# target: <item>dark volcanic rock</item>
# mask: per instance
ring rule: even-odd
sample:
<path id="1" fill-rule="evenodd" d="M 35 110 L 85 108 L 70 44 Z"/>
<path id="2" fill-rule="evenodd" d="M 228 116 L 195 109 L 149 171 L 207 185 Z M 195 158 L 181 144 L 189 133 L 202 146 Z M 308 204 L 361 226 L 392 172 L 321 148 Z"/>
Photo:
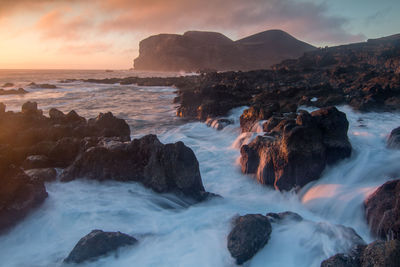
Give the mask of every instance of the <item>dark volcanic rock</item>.
<path id="1" fill-rule="evenodd" d="M 100 136 L 109 137 L 120 137 L 124 141 L 130 141 L 130 129 L 128 125 L 125 120 L 117 118 L 110 112 L 104 114 L 100 113 L 97 118 L 88 120 L 89 127 L 93 127 L 95 132 Z"/>
<path id="2" fill-rule="evenodd" d="M 340 253 L 333 256 L 325 260 L 321 263 L 321 267 L 360 267 L 361 265 L 360 257 L 362 256 L 362 253 L 366 246 L 364 245 L 357 245 L 348 253 Z"/>
<path id="3" fill-rule="evenodd" d="M 348 253 L 343 253 L 337 254 L 322 262 L 320 267 L 394 267 L 400 266 L 400 241 L 396 240 L 392 240 L 388 241 L 376 241 L 367 245 L 360 245 L 355 247 Z"/>
<path id="4" fill-rule="evenodd" d="M 56 89 L 57 87 L 57 86 L 50 84 L 37 84 L 33 82 L 28 85 L 29 86 L 33 88 L 44 89 Z"/>
<path id="5" fill-rule="evenodd" d="M 0 95 L 20 95 L 28 93 L 28 91 L 27 91 L 22 88 L 18 88 L 17 90 L 13 89 L 9 90 L 0 89 Z"/>
<path id="6" fill-rule="evenodd" d="M 134 68 L 138 70 L 187 71 L 210 70 L 238 70 L 261 69 L 269 68 L 273 64 L 278 63 L 284 59 L 295 58 L 301 56 L 304 52 L 314 50 L 315 47 L 296 39 L 283 31 L 277 30 L 270 30 L 253 35 L 242 39 L 235 42 L 220 33 L 210 32 L 191 31 L 187 32 L 182 35 L 172 34 L 161 34 L 149 37 L 141 41 L 139 45 L 139 57 L 134 60 Z"/>
<path id="7" fill-rule="evenodd" d="M 30 155 L 32 156 L 28 156 L 22 164 L 22 166 L 25 170 L 32 169 L 45 168 L 51 165 L 51 162 L 47 156 L 41 155 Z"/>
<path id="8" fill-rule="evenodd" d="M 398 127 L 391 131 L 390 135 L 388 139 L 387 144 L 389 148 L 400 149 L 400 127 Z"/>
<path id="9" fill-rule="evenodd" d="M 351 155 L 352 148 L 347 136 L 348 124 L 345 114 L 339 111 L 334 107 L 329 107 L 314 112 L 310 114 L 306 112 L 301 112 L 297 117 L 296 121 L 289 119 L 282 120 L 268 133 L 264 136 L 259 136 L 247 145 L 242 146 L 240 162 L 244 173 L 256 174 L 256 178 L 261 184 L 270 185 L 280 190 L 289 190 L 297 187 L 301 187 L 311 181 L 318 179 L 327 164 L 333 164 Z"/>
<path id="10" fill-rule="evenodd" d="M 248 215 L 241 216 L 235 219 L 233 228 L 228 236 L 227 245 L 228 249 L 232 256 L 232 257 L 236 259 L 237 264 L 241 264 L 250 259 L 262 248 L 266 245 L 269 239 L 272 230 L 271 225 L 268 218 L 260 214 L 246 214 Z"/>
<path id="11" fill-rule="evenodd" d="M 0 232 L 5 230 L 15 225 L 18 221 L 22 219 L 33 209 L 42 204 L 45 199 L 48 195 L 45 189 L 43 182 L 31 180 L 21 169 L 13 167 L 9 167 L 5 169 L 0 167 L 0 180 L 1 184 L 0 189 Z"/>
<path id="12" fill-rule="evenodd" d="M 68 263 L 81 263 L 88 260 L 94 260 L 99 257 L 107 254 L 116 250 L 121 247 L 126 246 L 133 245 L 138 242 L 135 238 L 120 232 L 104 232 L 101 230 L 93 230 L 92 232 L 80 239 L 68 256 L 64 261 Z"/>
<path id="13" fill-rule="evenodd" d="M 400 239 L 400 180 L 395 180 L 387 182 L 378 188 L 365 202 L 365 211 L 367 220 L 372 232 L 373 233 L 380 238 L 385 239 Z"/>
<path id="14" fill-rule="evenodd" d="M 208 196 L 204 189 L 200 174 L 198 162 L 192 150 L 180 142 L 165 145 L 160 142 L 155 135 L 148 135 L 139 139 L 135 139 L 129 143 L 115 143 L 107 147 L 103 146 L 98 146 L 90 148 L 80 155 L 74 163 L 63 172 L 61 180 L 67 181 L 79 178 L 85 178 L 99 180 L 136 181 L 141 183 L 157 192 L 165 193 L 172 192 L 185 195 L 196 200 L 202 200 Z"/>
<path id="15" fill-rule="evenodd" d="M 400 266 L 400 240 L 392 240 L 387 242 L 381 241 L 376 241 L 368 245 L 364 250 L 362 254 L 361 261 L 361 267 L 375 267 L 380 266 L 384 267 L 389 266 Z"/>
<path id="16" fill-rule="evenodd" d="M 218 119 L 212 119 L 210 118 L 206 120 L 206 125 L 210 127 L 215 128 L 217 130 L 221 130 L 227 126 L 234 123 L 233 122 L 232 120 L 222 118 Z"/>
<path id="17" fill-rule="evenodd" d="M 303 220 L 303 217 L 298 214 L 294 212 L 288 211 L 284 212 L 276 213 L 267 213 L 266 215 L 272 223 L 273 222 L 280 222 L 284 220 L 289 220 L 299 222 Z"/>
<path id="18" fill-rule="evenodd" d="M 21 113 L 15 112 L 0 112 L 0 127 L 2 130 L 0 133 L 0 165 L 7 166 L 11 164 L 19 166 L 23 165 L 25 169 L 32 168 L 65 167 L 72 163 L 80 152 L 88 148 L 88 146 L 94 146 L 103 139 L 114 139 L 126 141 L 130 139 L 130 130 L 128 125 L 124 120 L 114 117 L 111 113 L 101 114 L 96 118 L 92 119 L 88 122 L 74 111 L 65 114 L 58 110 L 54 109 L 50 109 L 50 118 L 43 115 L 42 110 L 38 109 L 36 102 L 28 102 L 22 105 Z M 33 155 L 41 155 L 42 158 L 37 160 L 37 157 L 28 158 Z"/>

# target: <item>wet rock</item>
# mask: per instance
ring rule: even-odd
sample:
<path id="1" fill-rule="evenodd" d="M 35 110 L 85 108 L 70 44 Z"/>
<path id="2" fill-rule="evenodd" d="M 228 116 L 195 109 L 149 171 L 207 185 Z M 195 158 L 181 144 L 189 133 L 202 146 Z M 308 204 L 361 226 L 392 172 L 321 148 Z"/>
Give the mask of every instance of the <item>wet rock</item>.
<path id="1" fill-rule="evenodd" d="M 210 118 L 206 120 L 206 125 L 210 127 L 215 128 L 217 130 L 221 130 L 227 126 L 234 123 L 232 122 L 234 121 L 227 119 L 222 119 L 224 118 L 218 119 L 212 119 Z"/>
<path id="2" fill-rule="evenodd" d="M 29 86 L 33 88 L 42 89 L 56 89 L 57 87 L 57 86 L 50 84 L 37 84 L 33 82 L 28 85 Z"/>
<path id="3" fill-rule="evenodd" d="M 57 175 L 57 171 L 53 168 L 42 168 L 40 169 L 34 169 L 26 170 L 25 173 L 34 181 L 46 182 L 50 182 L 56 180 Z"/>
<path id="4" fill-rule="evenodd" d="M 199 201 L 207 197 L 208 193 L 204 189 L 200 174 L 198 161 L 192 150 L 180 142 L 165 145 L 160 142 L 155 135 L 148 135 L 139 139 L 135 139 L 129 143 L 125 143 L 117 142 L 109 146 L 98 146 L 90 148 L 80 155 L 74 163 L 63 172 L 61 180 L 68 181 L 78 178 L 83 178 L 99 180 L 136 181 L 141 183 L 157 192 L 164 193 L 170 192 L 184 195 Z"/>
<path id="5" fill-rule="evenodd" d="M 101 230 L 93 230 L 92 232 L 80 239 L 68 256 L 63 262 L 70 263 L 81 263 L 88 260 L 94 260 L 99 257 L 106 255 L 116 250 L 121 247 L 134 245 L 138 242 L 135 238 L 120 232 L 105 232 Z"/>
<path id="6" fill-rule="evenodd" d="M 361 267 L 361 263 L 360 258 L 362 253 L 366 246 L 364 245 L 358 245 L 354 247 L 347 253 L 340 253 L 333 256 L 325 260 L 321 263 L 321 267 Z"/>
<path id="7" fill-rule="evenodd" d="M 0 102 L 0 114 L 5 113 L 6 109 L 6 105 L 4 103 Z"/>
<path id="8" fill-rule="evenodd" d="M 13 89 L 8 90 L 0 89 L 0 95 L 20 95 L 28 93 L 29 92 L 25 90 L 22 88 L 18 88 L 17 90 Z"/>
<path id="9" fill-rule="evenodd" d="M 273 103 L 265 104 L 262 106 L 253 106 L 248 109 L 244 110 L 243 114 L 240 117 L 240 124 L 242 131 L 242 132 L 246 132 L 251 131 L 251 130 L 256 122 L 260 120 L 266 120 L 270 118 L 274 113 L 279 111 L 280 109 L 280 105 L 276 102 L 271 102 Z"/>
<path id="10" fill-rule="evenodd" d="M 4 83 L 2 87 L 12 87 L 15 85 L 12 83 L 5 83 L 5 85 Z"/>
<path id="11" fill-rule="evenodd" d="M 0 170 L 0 179 L 1 183 L 0 190 L 0 233 L 13 226 L 22 219 L 35 208 L 42 204 L 48 195 L 42 182 L 31 180 L 21 169 L 11 166 Z"/>
<path id="12" fill-rule="evenodd" d="M 387 182 L 381 186 L 371 195 L 365 200 L 365 210 L 367 221 L 373 234 L 382 239 L 400 239 L 400 180 L 396 180 Z"/>
<path id="13" fill-rule="evenodd" d="M 310 114 L 307 112 L 301 112 L 297 117 L 296 121 L 289 119 L 283 119 L 269 132 L 276 132 L 272 135 L 267 133 L 265 136 L 259 136 L 247 145 L 241 146 L 241 156 L 240 160 L 243 173 L 255 174 L 258 181 L 262 184 L 273 186 L 277 189 L 282 190 L 290 190 L 290 189 L 303 186 L 309 182 L 319 178 L 326 165 L 335 163 L 351 155 L 352 148 L 347 136 L 348 126 L 348 122 L 345 114 L 339 111 L 334 107 L 330 107 L 321 109 Z"/>
<path id="14" fill-rule="evenodd" d="M 353 248 L 350 252 L 337 254 L 322 262 L 320 267 L 391 267 L 400 266 L 400 241 L 396 240 L 391 240 L 389 241 L 376 241 L 369 244 L 368 246 L 364 245 L 360 245 Z"/>
<path id="15" fill-rule="evenodd" d="M 400 149 L 400 127 L 399 127 L 392 130 L 387 141 L 387 146 L 390 148 L 396 149 Z"/>
<path id="16" fill-rule="evenodd" d="M 44 168 L 45 168 L 51 165 L 50 161 L 48 157 L 44 155 L 31 155 L 26 158 L 22 165 L 25 170 L 31 169 Z"/>
<path id="17" fill-rule="evenodd" d="M 228 236 L 227 245 L 229 251 L 232 257 L 236 259 L 237 264 L 241 264 L 252 258 L 256 253 L 266 245 L 269 239 L 272 230 L 271 225 L 268 218 L 260 214 L 247 214 L 239 217 L 234 220 L 234 226 Z"/>
<path id="18" fill-rule="evenodd" d="M 361 267 L 391 266 L 400 266 L 400 240 L 391 240 L 386 242 L 384 241 L 376 241 L 368 245 L 364 250 L 361 257 Z"/>
<path id="19" fill-rule="evenodd" d="M 303 220 L 303 217 L 298 214 L 294 212 L 288 211 L 284 212 L 276 213 L 268 213 L 265 215 L 269 218 L 270 222 L 278 223 L 285 220 L 291 220 L 289 221 L 299 222 Z"/>

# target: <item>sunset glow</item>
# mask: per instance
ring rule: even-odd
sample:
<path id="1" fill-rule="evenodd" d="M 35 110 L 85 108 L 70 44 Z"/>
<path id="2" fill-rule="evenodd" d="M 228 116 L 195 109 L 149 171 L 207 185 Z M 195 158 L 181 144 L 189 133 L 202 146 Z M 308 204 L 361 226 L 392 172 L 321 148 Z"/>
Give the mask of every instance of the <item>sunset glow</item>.
<path id="1" fill-rule="evenodd" d="M 322 0 L 304 1 L 287 0 L 281 1 L 276 0 L 266 1 L 255 0 L 247 1 L 234 0 L 230 1 L 191 1 L 173 0 L 169 1 L 87 0 L 83 1 L 17 0 L 0 0 L 0 68 L 57 68 L 126 69 L 132 67 L 132 61 L 138 54 L 138 42 L 151 35 L 163 32 L 174 33 L 182 33 L 188 30 L 202 30 L 219 31 L 233 39 L 269 29 L 282 29 L 302 40 L 320 46 L 354 42 L 395 33 L 400 26 L 400 22 L 394 18 L 400 7 L 399 1 L 353 1 L 349 3 L 342 1 L 327 2 Z"/>

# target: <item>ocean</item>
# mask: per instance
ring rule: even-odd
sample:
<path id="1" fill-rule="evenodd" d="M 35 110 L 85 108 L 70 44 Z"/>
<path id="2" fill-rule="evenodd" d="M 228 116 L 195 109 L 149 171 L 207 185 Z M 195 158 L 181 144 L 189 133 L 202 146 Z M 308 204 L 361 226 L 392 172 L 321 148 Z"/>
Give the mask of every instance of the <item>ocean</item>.
<path id="1" fill-rule="evenodd" d="M 239 117 L 246 107 L 233 109 L 228 116 L 234 123 L 219 131 L 200 122 L 183 119 L 175 115 L 176 104 L 173 104 L 176 88 L 168 87 L 148 87 L 131 85 L 86 83 L 79 81 L 60 83 L 65 79 L 78 79 L 138 76 L 142 77 L 180 75 L 179 73 L 139 73 L 131 71 L 117 71 L 39 70 L 0 70 L 0 85 L 10 82 L 27 90 L 29 94 L 0 96 L 0 102 L 7 104 L 7 110 L 19 111 L 25 101 L 36 101 L 45 115 L 52 106 L 66 112 L 73 110 L 87 118 L 95 117 L 100 112 L 111 111 L 114 115 L 126 120 L 131 127 L 132 139 L 153 133 L 164 143 L 182 141 L 194 151 L 198 160 L 205 189 L 223 197 L 190 206 L 184 201 L 172 195 L 156 193 L 137 183 L 78 180 L 66 183 L 56 182 L 45 183 L 49 196 L 44 203 L 5 235 L 0 235 L 0 266 L 63 266 L 62 260 L 67 256 L 79 239 L 94 229 L 109 231 L 120 231 L 136 237 L 139 241 L 138 246 L 122 248 L 119 252 L 81 266 L 232 266 L 236 263 L 227 250 L 227 236 L 231 228 L 232 218 L 237 215 L 290 211 L 296 212 L 306 219 L 300 223 L 290 222 L 280 225 L 274 225 L 269 243 L 249 261 L 246 266 L 320 266 L 321 261 L 337 253 L 347 251 L 353 244 L 351 238 L 339 225 L 351 227 L 368 243 L 372 241 L 364 214 L 363 202 L 367 196 L 383 183 L 394 178 L 400 171 L 400 151 L 386 149 L 386 139 L 391 130 L 400 126 L 400 113 L 379 112 L 359 113 L 346 106 L 337 107 L 346 114 L 350 124 L 348 135 L 353 147 L 352 157 L 326 169 L 320 179 L 307 185 L 298 192 L 278 192 L 271 188 L 260 185 L 250 176 L 242 174 L 238 163 L 240 145 L 249 141 L 262 132 L 240 134 Z M 57 89 L 32 89 L 27 85 L 32 82 L 55 84 Z"/>

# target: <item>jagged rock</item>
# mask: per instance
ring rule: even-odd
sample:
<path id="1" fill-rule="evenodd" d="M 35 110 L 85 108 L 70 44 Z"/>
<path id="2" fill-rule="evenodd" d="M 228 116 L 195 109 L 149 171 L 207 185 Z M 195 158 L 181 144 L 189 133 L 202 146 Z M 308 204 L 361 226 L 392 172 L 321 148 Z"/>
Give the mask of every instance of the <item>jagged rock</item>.
<path id="1" fill-rule="evenodd" d="M 393 129 L 391 132 L 387 142 L 387 146 L 390 148 L 396 149 L 400 149 L 400 127 Z"/>
<path id="2" fill-rule="evenodd" d="M 268 218 L 260 214 L 249 214 L 242 216 L 240 216 L 234 220 L 234 226 L 228 236 L 227 242 L 227 246 L 230 253 L 232 257 L 236 259 L 237 264 L 241 264 L 252 258 L 256 253 L 266 245 L 269 239 L 272 230 L 270 222 Z"/>
<path id="3" fill-rule="evenodd" d="M 351 155 L 352 148 L 347 136 L 348 124 L 345 114 L 339 111 L 334 107 L 329 107 L 314 112 L 310 114 L 307 112 L 301 112 L 297 117 L 296 121 L 289 119 L 282 120 L 268 133 L 264 136 L 259 136 L 247 145 L 241 146 L 241 156 L 240 160 L 243 173 L 255 174 L 257 179 L 261 184 L 270 185 L 280 190 L 289 190 L 297 187 L 301 187 L 311 181 L 318 179 L 327 164 L 333 164 Z"/>
<path id="4" fill-rule="evenodd" d="M 109 137 L 121 137 L 125 141 L 130 141 L 130 129 L 128 125 L 125 120 L 116 118 L 110 111 L 104 114 L 100 113 L 97 118 L 88 120 L 88 127 L 93 127 L 95 132 L 100 136 Z"/>
<path id="5" fill-rule="evenodd" d="M 80 239 L 68 256 L 63 262 L 70 263 L 81 263 L 88 260 L 94 260 L 99 257 L 106 255 L 111 252 L 115 251 L 121 247 L 134 245 L 138 242 L 135 238 L 120 232 L 105 232 L 101 230 L 93 230 L 87 235 Z"/>
<path id="6" fill-rule="evenodd" d="M 5 169 L 1 168 L 0 171 L 0 179 L 1 183 L 0 190 L 0 233 L 13 226 L 35 208 L 42 204 L 48 195 L 45 189 L 43 182 L 31 180 L 21 169 L 11 166 Z"/>
<path id="7" fill-rule="evenodd" d="M 83 178 L 99 180 L 136 181 L 141 183 L 157 192 L 163 193 L 170 192 L 181 194 L 196 200 L 202 200 L 209 195 L 204 189 L 201 178 L 197 159 L 192 150 L 180 142 L 165 145 L 160 142 L 155 135 L 148 135 L 139 139 L 135 139 L 129 143 L 125 143 L 117 142 L 107 147 L 103 146 L 98 146 L 90 148 L 80 155 L 74 163 L 64 171 L 61 177 L 61 181 L 69 181 L 78 178 Z"/>
<path id="8" fill-rule="evenodd" d="M 400 180 L 396 180 L 387 182 L 381 186 L 371 195 L 367 198 L 364 204 L 367 221 L 373 234 L 382 239 L 400 239 Z"/>
<path id="9" fill-rule="evenodd" d="M 48 182 L 56 180 L 57 175 L 57 171 L 53 168 L 42 168 L 38 169 L 30 169 L 25 171 L 25 172 L 31 179 L 31 180 L 35 181 Z"/>

